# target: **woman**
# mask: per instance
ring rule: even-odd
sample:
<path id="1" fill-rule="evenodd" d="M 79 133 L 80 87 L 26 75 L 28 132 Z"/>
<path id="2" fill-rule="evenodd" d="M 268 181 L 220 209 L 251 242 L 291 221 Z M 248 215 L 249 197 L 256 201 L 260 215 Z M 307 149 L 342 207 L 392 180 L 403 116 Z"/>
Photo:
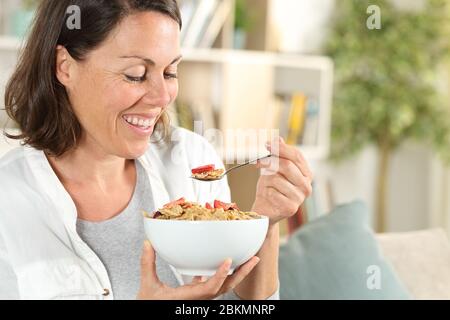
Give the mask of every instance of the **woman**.
<path id="1" fill-rule="evenodd" d="M 277 297 L 278 287 L 277 265 L 279 221 L 294 214 L 311 191 L 312 175 L 302 155 L 294 148 L 276 140 L 280 155 L 257 165 L 272 174 L 262 175 L 258 182 L 253 210 L 270 217 L 270 226 L 266 239 L 259 253 L 228 277 L 229 261 L 225 261 L 210 280 L 196 277 L 187 282 L 156 254 L 145 238 L 142 219 L 138 209 L 151 211 L 176 198 L 183 197 L 203 203 L 212 199 L 231 200 L 226 180 L 209 184 L 182 179 L 191 168 L 206 163 L 221 163 L 212 148 L 203 138 L 185 130 L 168 128 L 166 108 L 178 96 L 177 66 L 181 59 L 179 43 L 181 24 L 180 14 L 175 0 L 76 0 L 44 0 L 41 4 L 32 30 L 16 70 L 6 88 L 5 103 L 8 114 L 20 127 L 22 134 L 13 138 L 22 139 L 26 145 L 7 154 L 0 162 L 0 297 L 32 299 L 72 298 L 79 299 L 208 299 L 223 298 L 264 299 Z M 80 10 L 80 29 L 66 22 L 77 17 L 67 14 L 69 5 L 77 5 Z M 269 144 L 268 149 L 275 153 L 274 146 Z"/>

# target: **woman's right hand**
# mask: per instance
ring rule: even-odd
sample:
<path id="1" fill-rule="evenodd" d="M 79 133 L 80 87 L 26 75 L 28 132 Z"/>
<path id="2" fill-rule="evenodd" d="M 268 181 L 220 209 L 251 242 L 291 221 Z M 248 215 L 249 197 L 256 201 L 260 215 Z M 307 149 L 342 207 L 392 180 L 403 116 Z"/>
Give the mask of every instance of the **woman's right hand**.
<path id="1" fill-rule="evenodd" d="M 145 241 L 141 262 L 141 281 L 140 288 L 137 299 L 148 300 L 196 300 L 213 299 L 235 288 L 253 269 L 259 261 L 259 258 L 255 256 L 236 270 L 232 275 L 227 275 L 232 263 L 230 259 L 226 260 L 219 268 L 215 275 L 206 281 L 203 277 L 194 277 L 192 283 L 175 288 L 170 287 L 166 285 L 159 280 L 157 275 L 155 262 L 156 258 L 155 252 L 150 243 L 151 242 Z"/>

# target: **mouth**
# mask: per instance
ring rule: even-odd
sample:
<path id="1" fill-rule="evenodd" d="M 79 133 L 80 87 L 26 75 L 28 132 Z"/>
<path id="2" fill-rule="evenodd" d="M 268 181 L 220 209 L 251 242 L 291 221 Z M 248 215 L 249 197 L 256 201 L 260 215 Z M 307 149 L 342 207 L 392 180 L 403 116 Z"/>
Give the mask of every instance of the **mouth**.
<path id="1" fill-rule="evenodd" d="M 146 115 L 123 115 L 122 118 L 128 127 L 138 134 L 147 135 L 151 133 L 155 124 L 158 119 L 159 115 L 152 115 L 154 116 Z"/>

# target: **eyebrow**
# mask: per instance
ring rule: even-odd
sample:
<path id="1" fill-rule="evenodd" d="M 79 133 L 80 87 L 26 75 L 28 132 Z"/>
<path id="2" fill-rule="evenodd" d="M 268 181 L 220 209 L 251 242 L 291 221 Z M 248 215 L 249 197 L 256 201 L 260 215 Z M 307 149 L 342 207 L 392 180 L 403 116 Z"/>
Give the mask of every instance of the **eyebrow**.
<path id="1" fill-rule="evenodd" d="M 130 59 L 139 59 L 145 61 L 147 64 L 155 66 L 153 65 L 157 64 L 151 59 L 140 56 L 122 56 L 119 58 Z M 169 65 L 171 65 L 181 60 L 182 56 L 183 55 L 180 55 L 176 57 Z"/>

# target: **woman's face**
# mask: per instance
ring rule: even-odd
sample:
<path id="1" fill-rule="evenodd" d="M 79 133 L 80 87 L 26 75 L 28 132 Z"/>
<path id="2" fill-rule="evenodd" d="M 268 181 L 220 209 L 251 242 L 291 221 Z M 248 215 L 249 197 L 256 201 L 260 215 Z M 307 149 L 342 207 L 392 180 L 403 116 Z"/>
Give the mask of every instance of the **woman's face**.
<path id="1" fill-rule="evenodd" d="M 155 124 L 165 109 L 176 97 L 178 92 L 177 67 L 180 60 L 179 25 L 172 18 L 156 12 L 146 12 L 132 15 L 124 19 L 103 44 L 89 53 L 82 62 L 72 61 L 69 68 L 70 80 L 66 86 L 70 101 L 83 130 L 83 137 L 80 143 L 86 143 L 96 148 L 100 147 L 106 154 L 131 159 L 139 157 L 147 150 L 149 139 L 153 132 Z"/>

